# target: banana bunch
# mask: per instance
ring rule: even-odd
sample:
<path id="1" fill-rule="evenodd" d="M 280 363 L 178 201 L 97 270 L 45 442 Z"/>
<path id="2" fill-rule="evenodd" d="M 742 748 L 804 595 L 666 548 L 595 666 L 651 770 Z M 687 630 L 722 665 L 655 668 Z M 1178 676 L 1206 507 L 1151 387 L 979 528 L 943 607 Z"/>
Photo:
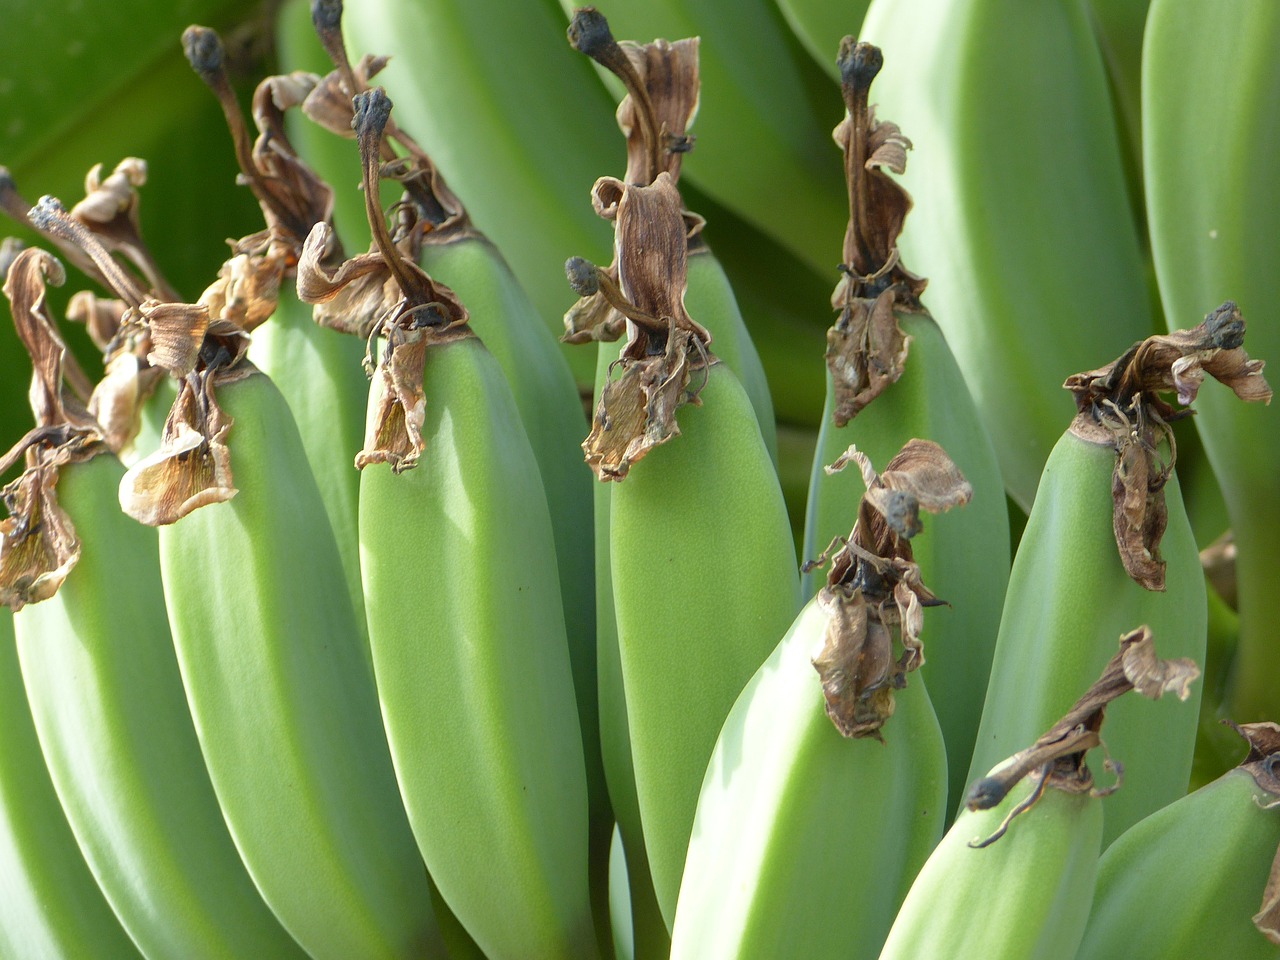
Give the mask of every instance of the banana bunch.
<path id="1" fill-rule="evenodd" d="M 1275 620 L 1280 465 L 1261 358 L 1275 354 L 1275 122 L 1280 16 L 1264 0 L 1244 0 L 1229 14 L 1184 0 L 666 0 L 598 9 L 550 1 L 292 0 L 245 30 L 239 0 L 203 0 L 216 31 L 194 25 L 158 55 L 148 0 L 122 0 L 138 24 L 132 48 L 118 24 L 73 33 L 81 67 L 39 131 L 25 101 L 0 133 L 0 208 L 16 225 L 0 256 L 13 322 L 0 343 L 0 623 L 0 958 L 658 959 L 1280 957 Z M 46 24 L 13 24 L 7 36 L 48 43 Z M 1234 771 L 1231 738 L 1221 720 L 1250 742 Z M 275 59 L 259 54 L 264 24 L 276 36 Z M 0 76 L 3 96 L 35 88 Z"/>

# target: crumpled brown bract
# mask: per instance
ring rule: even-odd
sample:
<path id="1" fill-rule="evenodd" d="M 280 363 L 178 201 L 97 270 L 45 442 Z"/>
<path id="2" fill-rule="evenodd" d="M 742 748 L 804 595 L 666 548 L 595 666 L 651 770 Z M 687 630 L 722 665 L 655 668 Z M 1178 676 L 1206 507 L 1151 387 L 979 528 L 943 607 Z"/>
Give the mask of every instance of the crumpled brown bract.
<path id="1" fill-rule="evenodd" d="M 674 414 L 683 403 L 696 402 L 706 368 L 716 360 L 706 351 L 711 336 L 689 316 L 683 302 L 687 283 L 687 243 L 680 196 L 670 175 L 664 171 L 649 187 L 626 184 L 614 178 L 601 178 L 592 190 L 597 212 L 614 222 L 618 286 L 613 305 L 628 318 L 629 340 L 617 362 L 622 374 L 605 385 L 593 419 L 592 430 L 583 444 L 587 462 L 600 481 L 619 480 L 650 450 L 680 433 Z"/>
<path id="2" fill-rule="evenodd" d="M 622 183 L 639 186 L 651 185 L 665 171 L 673 185 L 679 180 L 684 154 L 692 150 L 693 138 L 686 132 L 696 116 L 700 98 L 699 37 L 670 41 L 658 39 L 648 43 L 614 42 L 602 17 L 594 8 L 584 8 L 575 15 L 575 24 L 582 16 L 590 20 L 593 32 L 602 27 L 608 41 L 584 51 L 620 78 L 627 90 L 616 111 L 616 119 L 627 143 L 627 167 Z M 584 294 L 565 314 L 563 342 L 574 344 L 616 340 L 625 332 L 625 316 L 600 292 Z M 684 209 L 686 246 L 698 237 L 706 221 Z M 604 272 L 608 278 L 619 283 L 617 258 Z M 597 212 L 603 213 L 593 189 Z"/>
<path id="3" fill-rule="evenodd" d="M 879 49 L 846 36 L 839 53 L 847 115 L 832 133 L 843 154 L 851 215 L 844 239 L 842 276 L 833 293 L 831 302 L 839 317 L 828 332 L 827 363 L 832 379 L 835 401 L 833 417 L 837 427 L 846 424 L 902 375 L 912 342 L 899 325 L 898 312 L 925 312 L 918 299 L 927 282 L 906 270 L 900 260 L 897 241 L 912 203 L 909 195 L 888 173 L 903 174 L 910 142 L 895 123 L 877 120 L 868 100 L 869 88 L 881 65 Z"/>
<path id="4" fill-rule="evenodd" d="M 368 340 L 377 326 L 394 311 L 403 296 L 381 252 L 375 248 L 334 265 L 329 264 L 328 251 L 331 245 L 332 229 L 327 223 L 316 223 L 304 243 L 297 271 L 297 296 L 302 302 L 314 305 L 313 318 L 321 325 Z M 417 261 L 417 248 L 410 236 L 396 243 L 407 261 Z"/>
<path id="5" fill-rule="evenodd" d="M 822 649 L 812 660 L 821 680 L 829 718 L 845 737 L 883 739 L 881 729 L 894 710 L 893 691 L 906 686 L 906 676 L 925 663 L 922 642 L 923 608 L 941 603 L 922 583 L 919 567 L 915 564 L 909 540 L 921 530 L 919 509 L 937 513 L 969 502 L 973 490 L 940 446 L 930 441 L 912 439 L 878 476 L 865 454 L 852 447 L 826 470 L 832 474 L 852 463 L 858 466 L 867 489 L 859 504 L 857 519 L 850 537 L 837 540 L 825 555 L 806 565 L 806 570 L 830 560 L 831 570 L 817 600 L 829 618 Z M 902 655 L 894 658 L 894 639 L 902 645 Z"/>
<path id="6" fill-rule="evenodd" d="M 1063 385 L 1073 394 L 1079 412 L 1069 429 L 1083 440 L 1111 445 L 1117 453 L 1112 485 L 1114 531 L 1120 557 L 1129 576 L 1146 589 L 1158 591 L 1165 587 L 1165 564 L 1158 550 L 1167 522 L 1164 488 L 1176 464 L 1176 451 L 1169 422 L 1192 412 L 1175 408 L 1159 395 L 1174 391 L 1181 405 L 1192 403 L 1206 374 L 1218 379 L 1244 401 L 1270 403 L 1271 390 L 1262 374 L 1264 361 L 1250 359 L 1243 348 L 1245 323 L 1235 303 L 1227 301 L 1195 328 L 1152 337 L 1134 344 L 1119 358 L 1103 368 L 1071 375 Z M 1169 444 L 1168 460 L 1160 458 L 1161 440 Z"/>
<path id="7" fill-rule="evenodd" d="M 280 284 L 296 253 L 290 244 L 275 243 L 265 232 L 245 238 L 234 244 L 234 254 L 220 268 L 217 279 L 202 294 L 198 301 L 210 318 L 220 318 L 234 324 L 248 334 L 272 317 L 278 304 Z M 193 313 L 189 318 L 194 331 L 197 320 Z"/>
<path id="8" fill-rule="evenodd" d="M 35 248 L 20 251 L 10 266 L 2 292 L 9 298 L 17 332 L 32 359 L 34 372 L 29 396 L 37 425 L 0 459 L 0 473 L 6 473 L 18 460 L 25 460 L 25 470 L 0 493 L 9 515 L 0 525 L 0 602 L 16 611 L 27 603 L 41 601 L 53 595 L 80 557 L 80 544 L 71 521 L 58 504 L 55 490 L 61 468 L 70 464 L 81 463 L 108 451 L 99 426 L 77 398 L 64 390 L 64 359 L 68 354 L 45 300 L 46 283 L 61 284 L 66 276 L 61 263 L 48 252 Z"/>
<path id="9" fill-rule="evenodd" d="M 1101 675 L 1056 724 L 1027 748 L 1014 755 L 992 773 L 971 785 L 965 803 L 970 810 L 989 809 L 1001 803 L 1016 784 L 1030 775 L 1036 778 L 1032 793 L 1012 809 L 993 835 L 970 846 L 985 846 L 1001 837 L 1015 818 L 1033 807 L 1048 787 L 1071 793 L 1104 796 L 1119 788 L 1120 780 L 1105 788 L 1098 788 L 1084 758 L 1092 748 L 1102 745 L 1100 731 L 1108 704 L 1131 690 L 1153 701 L 1170 692 L 1185 702 L 1190 693 L 1190 684 L 1201 674 L 1198 666 L 1191 658 L 1159 659 L 1150 629 L 1145 624 L 1121 636 L 1117 653 L 1111 658 Z M 1120 775 L 1122 768 L 1108 759 L 1106 764 Z"/>

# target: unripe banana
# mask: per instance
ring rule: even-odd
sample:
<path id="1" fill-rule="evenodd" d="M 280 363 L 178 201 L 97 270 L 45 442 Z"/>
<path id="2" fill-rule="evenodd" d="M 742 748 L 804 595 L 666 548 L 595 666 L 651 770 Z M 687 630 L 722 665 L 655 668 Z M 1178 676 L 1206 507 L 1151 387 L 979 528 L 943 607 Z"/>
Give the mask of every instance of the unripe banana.
<path id="1" fill-rule="evenodd" d="M 1146 199 L 1156 276 L 1170 329 L 1188 325 L 1210 305 L 1230 296 L 1248 317 L 1273 317 L 1280 298 L 1280 272 L 1275 269 L 1280 218 L 1280 185 L 1271 159 L 1280 147 L 1280 63 L 1273 53 L 1280 44 L 1280 7 L 1268 0 L 1245 0 L 1232 4 L 1229 15 L 1187 0 L 1152 0 L 1143 51 L 1142 102 Z M 1228 696 L 1231 716 L 1244 721 L 1280 717 L 1280 663 L 1273 629 L 1280 617 L 1280 592 L 1275 589 L 1276 570 L 1280 568 L 1280 503 L 1275 494 L 1280 468 L 1280 417 L 1257 406 L 1241 407 L 1224 391 L 1207 388 L 1196 423 L 1230 514 L 1236 547 L 1241 635 Z M 1250 333 L 1256 355 L 1280 356 L 1280 326 L 1268 318 Z M 1211 146 L 1204 143 L 1205 130 L 1212 130 Z"/>
<path id="2" fill-rule="evenodd" d="M 190 707 L 224 816 L 252 877 L 283 925 L 313 957 L 443 957 L 425 873 L 402 808 L 381 724 L 365 647 L 350 604 L 335 541 L 287 403 L 269 379 L 251 368 L 244 378 L 218 386 L 217 404 L 235 423 L 226 439 L 239 493 L 229 501 L 205 505 L 160 532 L 165 599 Z"/>
<path id="3" fill-rule="evenodd" d="M 848 114 L 834 133 L 844 152 L 850 214 L 844 249 L 844 275 L 831 300 L 840 317 L 828 332 L 826 400 L 815 450 L 806 511 L 803 556 L 813 558 L 848 527 L 848 514 L 861 495 L 860 480 L 849 471 L 829 474 L 826 469 L 854 442 L 874 463 L 886 463 L 910 437 L 931 438 L 947 451 L 975 491 L 972 505 L 937 518 L 934 534 L 913 542 L 915 558 L 929 587 L 950 605 L 934 614 L 923 672 L 947 747 L 951 797 L 958 798 L 963 790 L 981 713 L 1009 572 L 1007 504 L 995 453 L 946 338 L 918 296 L 923 283 L 897 260 L 898 231 L 911 201 L 887 172 L 900 172 L 905 159 L 904 137 L 890 119 L 872 117 L 868 90 L 883 64 L 878 49 L 845 38 L 838 56 Z M 808 575 L 801 579 L 806 597 L 819 585 Z"/>
<path id="4" fill-rule="evenodd" d="M 1100 743 L 1104 712 L 1113 728 L 1124 721 L 1111 714 L 1112 701 L 1133 689 L 1154 700 L 1171 691 L 1183 698 L 1199 670 L 1190 660 L 1164 660 L 1156 657 L 1149 628 L 1141 627 L 1120 637 L 1120 650 L 1107 664 L 1096 681 L 1045 734 L 971 786 L 964 809 L 915 879 L 884 946 L 880 960 L 911 960 L 942 956 L 959 960 L 1071 960 L 1080 941 L 1094 892 L 1104 813 L 1095 798 L 1107 791 L 1097 789 L 1084 757 Z"/>
<path id="5" fill-rule="evenodd" d="M 1229 957 L 1233 960 L 1273 960 L 1280 955 L 1280 861 L 1276 860 L 1280 833 L 1280 730 L 1275 723 L 1259 723 L 1238 728 L 1250 740 L 1251 751 L 1239 767 L 1144 819 L 1121 836 L 1101 858 L 1093 907 L 1077 957 L 1081 960 L 1194 960 L 1211 957 Z M 1143 761 L 1160 762 L 1164 755 L 1155 753 Z"/>
<path id="6" fill-rule="evenodd" d="M 1248 398 L 1267 386 L 1241 347 L 1244 325 L 1233 305 L 1227 305 L 1194 330 L 1144 340 L 1108 367 L 1070 378 L 1081 412 L 1050 456 L 1013 564 L 970 778 L 979 776 L 1056 716 L 1108 656 L 1109 637 L 1137 622 L 1148 623 L 1160 639 L 1162 653 L 1203 662 L 1207 613 L 1204 576 L 1173 468 L 1172 432 L 1164 421 L 1174 413 L 1156 394 L 1176 387 L 1184 405 L 1194 398 L 1198 378 L 1212 373 Z M 1123 789 L 1105 801 L 1107 844 L 1134 823 L 1187 792 L 1201 692 L 1197 686 L 1189 703 L 1117 704 L 1108 748 L 1119 763 L 1134 761 Z M 1169 760 L 1159 764 L 1136 764 L 1158 748 Z"/>
<path id="7" fill-rule="evenodd" d="M 501 368 L 466 324 L 467 313 L 451 290 L 436 282 L 403 254 L 385 225 L 376 195 L 380 146 L 392 104 L 376 88 L 356 95 L 356 129 L 364 165 L 368 211 L 380 264 L 379 288 L 395 290 L 379 329 L 386 341 L 371 391 L 365 447 L 355 461 L 361 469 L 360 537 L 370 639 L 385 726 L 401 791 L 420 851 L 444 900 L 482 950 L 491 957 L 591 957 L 597 953 L 587 878 L 587 804 L 585 775 L 550 517 L 538 467 Z M 425 597 L 406 596 L 406 584 L 425 584 Z M 411 236 L 417 225 L 402 219 L 399 224 Z"/>
<path id="8" fill-rule="evenodd" d="M 5 493 L 14 518 L 6 522 L 0 553 L 0 593 L 18 612 L 14 623 L 28 702 L 59 799 L 98 884 L 132 939 L 151 958 L 225 957 L 254 954 L 303 956 L 264 905 L 239 858 L 217 804 L 189 713 L 167 623 L 155 531 L 134 522 L 119 511 L 118 492 L 124 469 L 107 448 L 101 427 L 62 395 L 66 349 L 44 302 L 46 279 L 60 285 L 64 274 L 58 261 L 35 248 L 18 256 L 5 283 L 19 333 L 36 365 L 31 404 L 46 438 L 18 446 L 9 456 L 25 453 L 27 470 Z"/>
<path id="9" fill-rule="evenodd" d="M 14 960 L 63 960 L 70 957 L 92 957 L 104 960 L 140 960 L 140 955 L 113 913 L 87 867 L 63 813 L 44 762 L 25 694 L 15 646 L 12 618 L 7 609 L 0 609 L 0 741 L 4 746 L 0 753 L 0 956 Z"/>
<path id="10" fill-rule="evenodd" d="M 946 764 L 942 736 L 923 684 L 917 679 L 896 695 L 898 706 L 881 743 L 868 739 L 848 741 L 835 729 L 824 708 L 821 684 L 810 659 L 821 646 L 831 612 L 816 598 L 804 608 L 786 636 L 743 691 L 725 723 L 710 762 L 699 799 L 673 932 L 672 958 L 865 957 L 875 957 L 910 883 L 941 835 L 946 809 Z"/>
<path id="11" fill-rule="evenodd" d="M 930 299 L 998 453 L 1003 480 L 1016 503 L 1029 510 L 1042 469 L 1068 409 L 1056 390 L 1065 377 L 1151 333 L 1153 318 L 1137 228 L 1129 201 L 1117 131 L 1102 61 L 1083 3 L 1050 0 L 872 0 L 860 37 L 881 47 L 888 61 L 913 64 L 914 70 L 888 73 L 876 85 L 879 112 L 902 126 L 921 149 L 900 181 L 917 202 L 911 228 L 900 240 L 904 261 L 929 279 Z"/>

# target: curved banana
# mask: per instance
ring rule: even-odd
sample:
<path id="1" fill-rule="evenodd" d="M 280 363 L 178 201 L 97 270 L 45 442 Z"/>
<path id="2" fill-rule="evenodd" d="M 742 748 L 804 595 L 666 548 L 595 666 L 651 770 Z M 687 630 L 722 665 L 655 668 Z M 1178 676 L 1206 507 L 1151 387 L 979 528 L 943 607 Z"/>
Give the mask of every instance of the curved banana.
<path id="1" fill-rule="evenodd" d="M 376 88 L 356 95 L 355 105 L 369 216 L 380 261 L 376 289 L 394 291 L 377 328 L 386 340 L 371 392 L 365 448 L 356 460 L 361 470 L 360 537 L 371 646 L 387 736 L 413 834 L 442 897 L 483 952 L 490 957 L 590 957 L 597 954 L 587 873 L 588 818 L 585 773 L 550 516 L 538 467 L 501 368 L 466 324 L 468 314 L 452 291 L 433 280 L 402 252 L 386 228 L 376 194 L 380 147 L 392 104 Z M 412 211 L 402 207 L 398 226 L 413 235 Z"/>
<path id="2" fill-rule="evenodd" d="M 844 152 L 850 215 L 844 250 L 845 274 L 831 300 L 840 317 L 828 332 L 826 398 L 810 479 L 802 554 L 813 558 L 848 527 L 847 518 L 863 491 L 853 472 L 828 473 L 826 469 L 854 442 L 874 463 L 886 463 L 910 437 L 930 438 L 946 450 L 975 491 L 968 508 L 937 517 L 935 534 L 913 542 L 914 557 L 931 589 L 951 604 L 933 615 L 929 653 L 922 668 L 947 746 L 950 793 L 956 798 L 962 793 L 982 708 L 1010 568 L 1007 503 L 995 453 L 946 338 L 918 296 L 922 284 L 897 258 L 897 234 L 910 201 L 886 171 L 902 172 L 901 135 L 889 118 L 874 119 L 869 107 L 868 91 L 883 61 L 875 47 L 845 38 L 839 59 L 848 114 L 835 133 Z M 818 585 L 808 574 L 801 580 L 805 597 L 816 591 Z"/>
<path id="3" fill-rule="evenodd" d="M 1215 956 L 1254 960 L 1273 960 L 1280 955 L 1280 802 L 1280 728 L 1274 723 L 1258 723 L 1237 728 L 1250 741 L 1250 753 L 1240 765 L 1213 782 L 1159 810 L 1128 830 L 1106 852 L 1100 860 L 1096 896 L 1077 958 L 1081 960 L 1108 960 L 1121 956 L 1135 960 L 1191 960 Z M 1159 754 L 1148 759 L 1159 763 Z"/>
<path id="4" fill-rule="evenodd" d="M 41 428 L 61 428 L 66 439 L 35 442 L 25 449 L 27 468 L 5 496 L 15 514 L 4 533 L 1 592 L 17 612 L 14 623 L 27 698 L 58 797 L 98 884 L 133 941 L 150 958 L 227 957 L 241 955 L 304 956 L 261 900 L 236 851 L 215 798 L 188 709 L 166 619 L 156 533 L 119 512 L 118 491 L 124 469 L 108 449 L 100 426 L 59 396 L 65 347 L 44 304 L 45 278 L 57 284 L 64 276 L 59 263 L 35 248 L 18 256 L 5 285 L 20 334 L 37 366 L 33 404 Z M 50 597 L 48 588 L 26 587 L 67 575 Z"/>
<path id="5" fill-rule="evenodd" d="M 872 0 L 859 38 L 879 46 L 888 60 L 914 66 L 882 76 L 875 87 L 878 110 L 905 129 L 920 149 L 900 182 L 916 201 L 912 225 L 900 241 L 904 261 L 929 279 L 930 299 L 996 449 L 1005 486 L 1015 501 L 1026 511 L 1068 408 L 1056 390 L 1065 377 L 1151 333 L 1154 322 L 1137 228 L 1131 211 L 1116 128 L 1101 57 L 1082 3 L 1044 0 Z"/>
<path id="6" fill-rule="evenodd" d="M 917 679 L 895 694 L 876 720 L 863 725 L 863 703 L 879 701 L 885 677 L 872 678 L 847 700 L 846 688 L 860 684 L 849 667 L 891 657 L 891 632 L 900 627 L 904 657 L 918 644 L 918 625 L 883 613 L 904 588 L 920 603 L 917 576 L 894 562 L 911 556 L 893 536 L 883 557 L 870 527 L 885 515 L 867 504 L 915 457 L 939 473 L 951 472 L 945 483 L 929 486 L 931 496 L 964 498 L 971 491 L 936 447 L 913 440 L 872 483 L 856 509 L 858 522 L 821 593 L 802 610 L 785 637 L 747 685 L 724 723 L 701 788 L 673 931 L 672 960 L 803 955 L 808 958 L 875 957 L 910 883 L 941 836 L 946 812 L 946 759 L 941 732 L 923 685 Z M 905 505 L 907 539 L 919 528 L 918 505 Z M 877 572 L 883 576 L 883 595 L 873 597 Z"/>
<path id="7" fill-rule="evenodd" d="M 1206 642 L 1206 589 L 1198 551 L 1177 487 L 1170 420 L 1177 411 L 1158 395 L 1176 388 L 1180 404 L 1191 404 L 1206 374 L 1230 387 L 1242 400 L 1261 400 L 1271 396 L 1258 362 L 1249 359 L 1243 348 L 1245 324 L 1234 304 L 1226 303 L 1195 328 L 1141 340 L 1108 366 L 1071 376 L 1067 382 L 1080 412 L 1051 454 L 1014 562 L 971 774 L 979 774 L 1056 713 L 1105 656 L 1100 639 L 1135 622 L 1148 622 L 1160 638 L 1163 652 L 1203 662 Z M 1119 761 L 1147 756 L 1158 744 L 1170 762 L 1142 765 L 1129 773 L 1124 789 L 1107 801 L 1107 844 L 1135 822 L 1186 793 L 1201 694 L 1197 686 L 1190 707 L 1170 703 L 1143 710 L 1134 704 L 1121 704 L 1109 747 Z"/>
<path id="8" fill-rule="evenodd" d="M 1103 806 L 1095 800 L 1115 788 L 1097 788 L 1084 758 L 1101 743 L 1104 713 L 1113 730 L 1126 721 L 1115 716 L 1113 701 L 1131 690 L 1153 700 L 1170 691 L 1183 700 L 1199 671 L 1190 659 L 1162 659 L 1155 653 L 1151 629 L 1144 626 L 1121 635 L 1119 647 L 1096 680 L 1050 729 L 970 786 L 964 809 L 916 877 L 888 936 L 880 960 L 945 956 L 959 960 L 1071 960 L 1082 937 L 1093 896 L 1103 827 Z M 1152 752 L 1142 760 L 1162 759 Z"/>
<path id="9" fill-rule="evenodd" d="M 1280 8 L 1266 0 L 1234 3 L 1229 16 L 1214 16 L 1196 2 L 1152 0 L 1143 52 L 1142 103 L 1147 214 L 1159 289 L 1170 328 L 1183 327 L 1227 296 L 1236 301 L 1246 316 L 1269 316 L 1280 301 L 1280 277 L 1274 269 L 1280 192 L 1271 159 L 1280 143 L 1280 68 L 1273 53 L 1280 41 Z M 1280 594 L 1275 589 L 1275 571 L 1280 568 L 1280 507 L 1275 496 L 1275 479 L 1280 473 L 1280 423 L 1274 411 L 1236 405 L 1224 391 L 1208 391 L 1203 398 L 1197 425 L 1227 504 L 1236 543 L 1241 634 L 1229 696 L 1231 715 L 1248 721 L 1280 715 L 1280 696 L 1275 679 L 1280 667 L 1272 629 L 1280 614 Z M 1268 321 L 1250 332 L 1256 355 L 1280 356 L 1280 329 Z M 1223 64 L 1217 71 L 1195 68 L 1202 63 Z M 1211 144 L 1204 143 L 1205 129 L 1213 129 Z"/>
<path id="10" fill-rule="evenodd" d="M 111 910 L 86 865 L 57 798 L 42 755 L 26 699 L 14 639 L 12 618 L 8 610 L 0 610 L 0 740 L 5 746 L 0 752 L 0 955 L 17 960 L 62 960 L 69 957 L 99 957 L 103 960 L 140 960 L 140 955 Z"/>

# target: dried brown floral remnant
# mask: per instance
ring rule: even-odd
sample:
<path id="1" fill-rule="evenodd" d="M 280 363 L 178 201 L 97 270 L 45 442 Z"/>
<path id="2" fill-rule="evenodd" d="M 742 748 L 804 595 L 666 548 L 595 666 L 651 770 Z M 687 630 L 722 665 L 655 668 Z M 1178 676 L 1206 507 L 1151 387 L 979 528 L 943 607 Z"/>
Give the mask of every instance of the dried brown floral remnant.
<path id="1" fill-rule="evenodd" d="M 614 178 L 601 178 L 592 191 L 597 213 L 615 223 L 615 256 L 619 281 L 615 286 L 604 271 L 594 270 L 583 260 L 570 261 L 578 283 L 592 275 L 601 293 L 627 319 L 628 339 L 617 364 L 622 373 L 604 386 L 593 420 L 592 430 L 583 445 L 588 464 L 601 481 L 620 480 L 650 449 L 680 434 L 674 413 L 684 403 L 696 403 L 708 367 L 718 361 L 707 350 L 711 335 L 690 317 L 683 303 L 687 282 L 687 242 L 680 196 L 669 173 L 664 172 L 648 187 L 624 183 Z"/>
<path id="2" fill-rule="evenodd" d="M 881 729 L 894 710 L 893 691 L 905 687 L 907 675 L 925 663 L 922 642 L 923 608 L 941 603 L 923 584 L 908 541 L 921 530 L 920 509 L 936 514 L 970 502 L 972 488 L 939 445 L 930 441 L 913 439 L 877 474 L 866 455 L 852 447 L 826 470 L 832 474 L 852 463 L 860 469 L 867 491 L 860 501 L 855 525 L 848 538 L 838 538 L 822 556 L 806 565 L 806 571 L 830 560 L 831 569 L 817 601 L 829 616 L 822 649 L 812 662 L 821 679 L 829 717 L 844 736 L 882 738 Z M 894 639 L 899 641 L 903 653 L 894 658 Z"/>
<path id="3" fill-rule="evenodd" d="M 680 175 L 683 155 L 693 148 L 693 138 L 686 132 L 697 111 L 700 86 L 698 70 L 699 40 L 694 38 L 671 42 L 660 39 L 645 44 L 615 40 L 604 17 L 592 6 L 576 10 L 567 31 L 570 45 L 614 73 L 623 83 L 627 93 L 620 103 L 615 117 L 627 141 L 627 167 L 623 182 L 641 187 L 651 184 L 665 171 L 675 184 Z M 584 295 L 565 315 L 565 343 L 617 340 L 625 328 L 624 316 L 599 292 Z M 686 239 L 690 241 L 699 234 L 705 221 L 685 210 Z M 617 261 L 603 272 L 617 284 Z"/>
<path id="4" fill-rule="evenodd" d="M 832 306 L 839 316 L 828 334 L 827 362 L 835 393 L 834 423 L 842 427 L 901 376 L 911 344 L 898 323 L 897 312 L 924 312 L 918 299 L 927 282 L 907 271 L 901 263 L 897 243 L 912 202 L 906 191 L 888 173 L 903 173 L 910 142 L 895 124 L 877 120 L 869 103 L 869 88 L 883 65 L 880 49 L 847 36 L 842 43 L 838 60 L 847 114 L 832 134 L 844 155 L 850 217 L 844 240 L 842 276 L 832 295 Z"/>
<path id="5" fill-rule="evenodd" d="M 1121 636 L 1119 650 L 1109 661 L 1098 680 L 1082 695 L 1063 717 L 1029 747 L 1017 753 L 989 775 L 972 783 L 965 801 L 969 810 L 990 809 L 1000 804 L 1017 783 L 1029 776 L 1036 778 L 1030 795 L 1012 808 L 992 836 L 969 845 L 981 848 L 1001 838 L 1015 818 L 1033 807 L 1049 787 L 1071 793 L 1103 796 L 1119 788 L 1124 768 L 1108 758 L 1106 765 L 1117 773 L 1117 781 L 1107 788 L 1098 788 L 1085 761 L 1086 753 L 1103 744 L 1100 733 L 1107 705 L 1132 689 L 1148 699 L 1159 699 L 1165 692 L 1173 692 L 1181 701 L 1188 698 L 1191 684 L 1201 673 L 1191 658 L 1160 659 L 1156 654 L 1152 632 L 1144 625 Z"/>
<path id="6" fill-rule="evenodd" d="M 373 235 L 372 250 L 327 270 L 312 253 L 323 244 L 328 227 L 318 223 L 308 238 L 298 275 L 298 293 L 303 302 L 335 304 L 331 325 L 346 324 L 349 332 L 385 339 L 374 375 L 364 446 L 354 461 L 360 470 L 373 463 L 388 463 L 396 473 L 415 467 L 426 445 L 421 431 L 425 422 L 424 366 L 428 347 L 474 336 L 468 324 L 469 315 L 452 290 L 429 277 L 407 252 L 417 250 L 416 206 L 401 204 L 396 237 L 388 228 L 378 199 L 383 138 L 393 105 L 380 87 L 358 93 L 354 99 L 356 132 L 362 163 L 366 209 Z"/>
<path id="7" fill-rule="evenodd" d="M 3 289 L 10 302 L 17 332 L 32 359 L 34 372 L 30 396 L 36 424 L 0 461 L 0 474 L 23 459 L 25 470 L 0 493 L 9 516 L 0 523 L 0 602 L 16 611 L 26 604 L 52 597 L 80 557 L 80 544 L 71 521 L 58 504 L 55 491 L 60 469 L 67 464 L 83 462 L 108 451 L 99 426 L 77 398 L 64 390 L 64 357 L 68 354 L 45 301 L 46 284 L 62 285 L 66 274 L 60 262 L 43 250 L 32 248 L 19 253 L 10 267 Z"/>
<path id="8" fill-rule="evenodd" d="M 1206 373 L 1223 383 L 1243 401 L 1270 403 L 1271 389 L 1262 375 L 1263 361 L 1250 359 L 1243 348 L 1245 323 L 1235 303 L 1228 301 L 1210 313 L 1198 327 L 1138 341 L 1119 358 L 1101 369 L 1074 374 L 1063 385 L 1073 393 L 1078 412 L 1070 430 L 1083 440 L 1113 446 L 1117 457 L 1113 477 L 1113 524 L 1120 557 L 1130 577 L 1149 590 L 1164 590 L 1165 564 L 1158 551 L 1167 520 L 1164 488 L 1177 460 L 1170 422 L 1194 412 L 1176 409 L 1159 395 L 1173 391 L 1184 408 L 1193 402 Z M 1170 448 L 1167 462 L 1160 457 L 1161 440 Z"/>
<path id="9" fill-rule="evenodd" d="M 1250 750 L 1238 767 L 1253 778 L 1262 795 L 1254 799 L 1264 810 L 1274 810 L 1280 816 L 1280 724 L 1268 721 L 1255 723 L 1237 724 L 1224 721 L 1247 741 Z M 1278 848 L 1263 892 L 1260 910 L 1251 918 L 1257 929 L 1273 943 L 1280 945 L 1280 850 Z"/>

